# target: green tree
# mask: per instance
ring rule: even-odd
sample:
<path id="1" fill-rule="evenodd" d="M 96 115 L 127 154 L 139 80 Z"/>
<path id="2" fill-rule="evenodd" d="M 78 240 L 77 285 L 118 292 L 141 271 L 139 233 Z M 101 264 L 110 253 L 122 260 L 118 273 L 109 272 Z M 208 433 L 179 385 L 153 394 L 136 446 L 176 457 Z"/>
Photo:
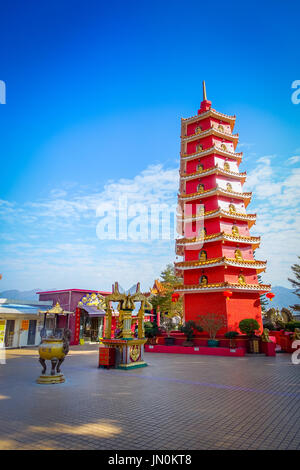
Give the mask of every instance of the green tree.
<path id="1" fill-rule="evenodd" d="M 260 295 L 260 300 L 262 312 L 264 313 L 266 312 L 269 305 L 267 298 L 266 299 L 265 294 L 261 294 L 263 295 Z M 261 285 L 263 283 L 261 275 L 258 275 L 258 280 Z"/>
<path id="2" fill-rule="evenodd" d="M 296 279 L 287 278 L 292 285 L 293 289 L 295 289 L 294 294 L 297 295 L 298 298 L 300 298 L 300 265 L 298 264 L 294 264 L 291 268 L 294 274 Z M 300 305 L 298 304 L 294 304 L 296 305 L 290 306 L 293 310 L 298 311 L 300 311 Z M 298 256 L 299 261 L 300 260 L 300 256 Z"/>
<path id="3" fill-rule="evenodd" d="M 181 319 L 181 324 L 183 319 L 183 302 L 180 296 L 177 302 L 172 302 L 172 295 L 174 291 L 175 286 L 183 281 L 175 275 L 175 270 L 174 265 L 168 264 L 165 269 L 161 272 L 160 279 L 163 288 L 163 292 L 151 296 L 151 302 L 154 309 L 158 310 L 158 307 L 163 315 L 167 315 L 172 317 L 178 315 Z"/>

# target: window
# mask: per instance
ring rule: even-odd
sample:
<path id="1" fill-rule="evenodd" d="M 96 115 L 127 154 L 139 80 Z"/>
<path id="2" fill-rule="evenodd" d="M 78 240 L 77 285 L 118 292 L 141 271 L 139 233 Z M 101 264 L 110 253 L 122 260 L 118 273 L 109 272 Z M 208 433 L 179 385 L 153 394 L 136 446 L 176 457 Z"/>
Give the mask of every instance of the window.
<path id="1" fill-rule="evenodd" d="M 196 152 L 201 152 L 203 150 L 203 146 L 201 144 L 197 144 L 196 147 Z"/>
<path id="2" fill-rule="evenodd" d="M 236 210 L 235 205 L 233 204 L 229 204 L 229 212 L 232 213 L 234 212 L 235 214 Z"/>
<path id="3" fill-rule="evenodd" d="M 207 234 L 206 228 L 201 228 L 199 231 L 199 238 L 205 238 Z"/>
<path id="4" fill-rule="evenodd" d="M 204 166 L 202 164 L 198 164 L 197 166 L 197 170 L 198 172 L 202 172 L 204 170 Z"/>
<path id="5" fill-rule="evenodd" d="M 204 192 L 204 185 L 202 184 L 198 184 L 197 187 L 197 192 L 201 192 L 200 193 Z"/>
<path id="6" fill-rule="evenodd" d="M 219 131 L 224 132 L 224 128 L 223 125 L 219 124 L 218 126 L 218 130 L 221 130 Z"/>
<path id="7" fill-rule="evenodd" d="M 238 283 L 243 285 L 247 283 L 246 282 L 244 276 L 241 274 L 239 274 L 238 279 Z"/>
<path id="8" fill-rule="evenodd" d="M 226 151 L 227 150 L 227 146 L 223 143 L 221 145 L 221 149 Z"/>
<path id="9" fill-rule="evenodd" d="M 224 165 L 224 170 L 229 171 L 230 171 L 230 166 L 228 162 L 225 162 Z"/>
<path id="10" fill-rule="evenodd" d="M 207 259 L 207 252 L 205 250 L 201 250 L 199 254 L 199 260 L 202 261 L 206 261 Z"/>
<path id="11" fill-rule="evenodd" d="M 197 126 L 195 129 L 195 133 L 200 133 L 202 131 L 202 127 L 201 126 Z"/>
<path id="12" fill-rule="evenodd" d="M 232 187 L 231 183 L 227 183 L 226 186 L 227 191 L 232 191 Z"/>
<path id="13" fill-rule="evenodd" d="M 205 286 L 208 284 L 208 280 L 207 276 L 203 275 L 202 275 L 200 279 L 200 285 Z"/>

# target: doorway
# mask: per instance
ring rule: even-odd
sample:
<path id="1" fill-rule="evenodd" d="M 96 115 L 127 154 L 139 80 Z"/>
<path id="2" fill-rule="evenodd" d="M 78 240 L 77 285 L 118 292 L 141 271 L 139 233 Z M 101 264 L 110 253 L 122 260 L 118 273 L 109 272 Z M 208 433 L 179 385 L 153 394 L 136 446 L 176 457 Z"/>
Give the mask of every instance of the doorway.
<path id="1" fill-rule="evenodd" d="M 28 336 L 27 345 L 34 345 L 35 343 L 36 329 L 37 321 L 35 320 L 29 320 Z"/>
<path id="2" fill-rule="evenodd" d="M 15 324 L 15 320 L 7 320 L 6 323 L 5 342 L 5 347 L 13 347 L 14 331 Z"/>

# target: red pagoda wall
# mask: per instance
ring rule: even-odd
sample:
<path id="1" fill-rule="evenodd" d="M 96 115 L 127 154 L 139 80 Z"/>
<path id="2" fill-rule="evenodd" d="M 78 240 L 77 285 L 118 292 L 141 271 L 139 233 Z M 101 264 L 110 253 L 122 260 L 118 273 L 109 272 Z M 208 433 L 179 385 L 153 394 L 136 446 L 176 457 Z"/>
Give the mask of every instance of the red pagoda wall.
<path id="1" fill-rule="evenodd" d="M 235 293 L 228 301 L 222 292 L 212 292 L 204 295 L 195 293 L 191 294 L 185 294 L 185 309 L 188 314 L 189 319 L 193 318 L 196 322 L 199 319 L 198 314 L 204 315 L 210 313 L 214 313 L 223 314 L 226 320 L 227 327 L 219 332 L 221 334 L 227 331 L 239 331 L 238 327 L 240 320 L 247 318 L 255 318 L 259 324 L 262 333 L 262 324 L 260 300 L 259 294 L 253 293 Z"/>

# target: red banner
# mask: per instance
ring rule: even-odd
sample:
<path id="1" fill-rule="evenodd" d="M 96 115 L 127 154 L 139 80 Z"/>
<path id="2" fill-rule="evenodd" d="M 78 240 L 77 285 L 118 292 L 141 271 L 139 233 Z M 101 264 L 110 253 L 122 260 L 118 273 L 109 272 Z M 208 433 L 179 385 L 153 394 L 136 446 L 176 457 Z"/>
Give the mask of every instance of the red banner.
<path id="1" fill-rule="evenodd" d="M 76 309 L 75 316 L 75 326 L 74 339 L 74 343 L 75 345 L 79 344 L 80 328 L 80 308 L 77 307 Z"/>

